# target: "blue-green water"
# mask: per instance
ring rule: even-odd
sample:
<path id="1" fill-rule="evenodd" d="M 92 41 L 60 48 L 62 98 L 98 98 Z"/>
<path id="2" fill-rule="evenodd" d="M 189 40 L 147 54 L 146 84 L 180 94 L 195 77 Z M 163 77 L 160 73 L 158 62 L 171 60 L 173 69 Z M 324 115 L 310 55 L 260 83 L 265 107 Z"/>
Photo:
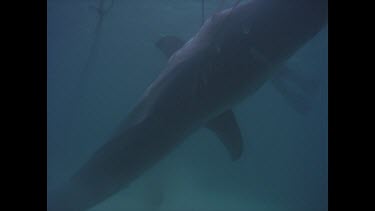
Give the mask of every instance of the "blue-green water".
<path id="1" fill-rule="evenodd" d="M 289 60 L 290 66 L 319 78 L 321 86 L 313 102 L 313 108 L 308 114 L 302 115 L 294 111 L 285 100 L 270 83 L 266 83 L 256 94 L 250 97 L 234 108 L 245 140 L 245 151 L 240 161 L 232 162 L 225 148 L 211 132 L 203 128 L 193 135 L 163 160 L 125 189 L 92 209 L 96 211 L 145 210 L 176 211 L 213 211 L 230 210 L 237 211 L 248 210 L 271 211 L 275 210 L 298 211 L 328 211 L 328 136 L 327 97 L 328 87 L 327 72 L 328 54 L 327 39 L 328 29 L 326 28 Z M 47 33 L 48 63 L 48 189 L 59 185 L 76 171 L 90 156 L 99 147 L 108 140 L 113 131 L 134 105 L 145 89 L 164 67 L 166 62 L 164 55 L 153 45 L 162 35 L 171 34 L 187 39 L 195 34 L 201 23 L 201 0 L 114 0 L 113 6 L 102 19 L 102 26 L 95 32 L 99 18 L 98 13 L 92 8 L 101 1 L 87 0 L 66 1 L 50 0 L 48 3 L 48 29 Z M 206 17 L 219 5 L 219 0 L 206 0 Z M 77 88 L 82 81 L 80 77 L 87 64 L 89 72 L 84 75 L 85 85 L 81 95 Z M 92 45 L 95 40 L 97 45 L 92 56 Z M 227 0 L 225 5 L 231 5 L 234 1 Z"/>

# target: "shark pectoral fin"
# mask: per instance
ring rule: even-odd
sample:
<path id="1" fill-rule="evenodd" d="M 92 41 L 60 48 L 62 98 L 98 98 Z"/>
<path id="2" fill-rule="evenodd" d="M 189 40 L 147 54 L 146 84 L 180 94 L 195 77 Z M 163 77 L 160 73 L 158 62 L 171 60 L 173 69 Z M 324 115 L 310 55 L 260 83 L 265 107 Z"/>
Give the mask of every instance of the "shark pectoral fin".
<path id="1" fill-rule="evenodd" d="M 289 68 L 285 65 L 283 65 L 275 76 L 272 80 L 273 85 L 293 108 L 295 110 L 300 113 L 305 113 L 311 110 L 311 105 L 312 107 L 314 97 L 316 96 L 319 90 L 320 85 L 318 79 L 315 77 L 308 76 L 308 75 L 304 76 L 303 73 L 300 73 L 293 69 Z"/>
<path id="2" fill-rule="evenodd" d="M 169 36 L 165 36 L 158 40 L 155 44 L 165 55 L 168 58 L 170 58 L 172 54 L 176 52 L 179 49 L 185 44 L 185 42 L 179 38 L 175 36 L 167 35 Z"/>
<path id="3" fill-rule="evenodd" d="M 242 153 L 243 149 L 243 141 L 240 129 L 237 122 L 233 112 L 232 110 L 228 110 L 223 113 L 215 118 L 211 120 L 207 123 L 207 128 L 214 132 L 219 138 L 229 152 L 233 161 L 238 160 L 240 157 Z"/>

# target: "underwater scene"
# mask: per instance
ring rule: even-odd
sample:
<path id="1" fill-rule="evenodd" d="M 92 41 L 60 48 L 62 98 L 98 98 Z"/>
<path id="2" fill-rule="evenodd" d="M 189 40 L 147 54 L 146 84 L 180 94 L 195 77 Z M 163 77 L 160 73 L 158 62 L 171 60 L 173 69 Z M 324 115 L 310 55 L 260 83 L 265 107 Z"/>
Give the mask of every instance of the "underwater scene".
<path id="1" fill-rule="evenodd" d="M 328 210 L 328 47 L 327 0 L 47 0 L 47 211 L 324 211 Z"/>

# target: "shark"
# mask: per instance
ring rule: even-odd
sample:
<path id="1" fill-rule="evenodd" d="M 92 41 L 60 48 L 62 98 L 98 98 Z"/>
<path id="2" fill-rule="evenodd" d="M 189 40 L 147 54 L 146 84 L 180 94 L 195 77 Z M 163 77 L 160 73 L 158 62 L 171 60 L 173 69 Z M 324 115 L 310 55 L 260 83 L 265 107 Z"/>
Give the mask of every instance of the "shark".
<path id="1" fill-rule="evenodd" d="M 285 66 L 285 62 L 327 25 L 328 17 L 328 0 L 251 0 L 217 12 L 207 19 L 196 34 L 186 42 L 174 36 L 165 36 L 155 44 L 168 58 L 166 66 L 149 86 L 110 139 L 94 153 L 88 161 L 61 187 L 48 193 L 47 198 L 47 207 L 49 211 L 82 211 L 90 209 L 125 188 L 175 149 L 194 132 L 203 127 L 214 132 L 227 150 L 231 159 L 235 161 L 242 157 L 244 141 L 233 108 L 245 98 L 252 95 L 268 80 L 272 80 L 275 75 L 285 76 L 289 69 Z M 281 83 L 276 83 L 278 87 L 286 87 Z M 287 89 L 283 89 L 283 94 L 288 95 Z"/>

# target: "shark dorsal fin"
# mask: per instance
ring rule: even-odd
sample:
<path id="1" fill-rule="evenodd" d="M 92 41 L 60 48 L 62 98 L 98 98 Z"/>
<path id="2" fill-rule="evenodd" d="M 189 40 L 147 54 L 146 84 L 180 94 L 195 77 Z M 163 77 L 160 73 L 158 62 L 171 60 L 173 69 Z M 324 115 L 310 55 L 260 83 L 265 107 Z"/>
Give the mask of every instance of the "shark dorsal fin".
<path id="1" fill-rule="evenodd" d="M 242 153 L 243 149 L 243 141 L 240 129 L 237 122 L 233 112 L 232 110 L 228 110 L 211 120 L 207 123 L 207 128 L 214 132 L 219 138 L 229 152 L 231 156 L 232 160 L 238 160 L 240 157 Z"/>
<path id="2" fill-rule="evenodd" d="M 175 36 L 167 35 L 158 40 L 155 44 L 165 55 L 168 58 L 170 58 L 172 54 L 173 54 L 185 44 L 185 42 L 179 38 Z"/>

